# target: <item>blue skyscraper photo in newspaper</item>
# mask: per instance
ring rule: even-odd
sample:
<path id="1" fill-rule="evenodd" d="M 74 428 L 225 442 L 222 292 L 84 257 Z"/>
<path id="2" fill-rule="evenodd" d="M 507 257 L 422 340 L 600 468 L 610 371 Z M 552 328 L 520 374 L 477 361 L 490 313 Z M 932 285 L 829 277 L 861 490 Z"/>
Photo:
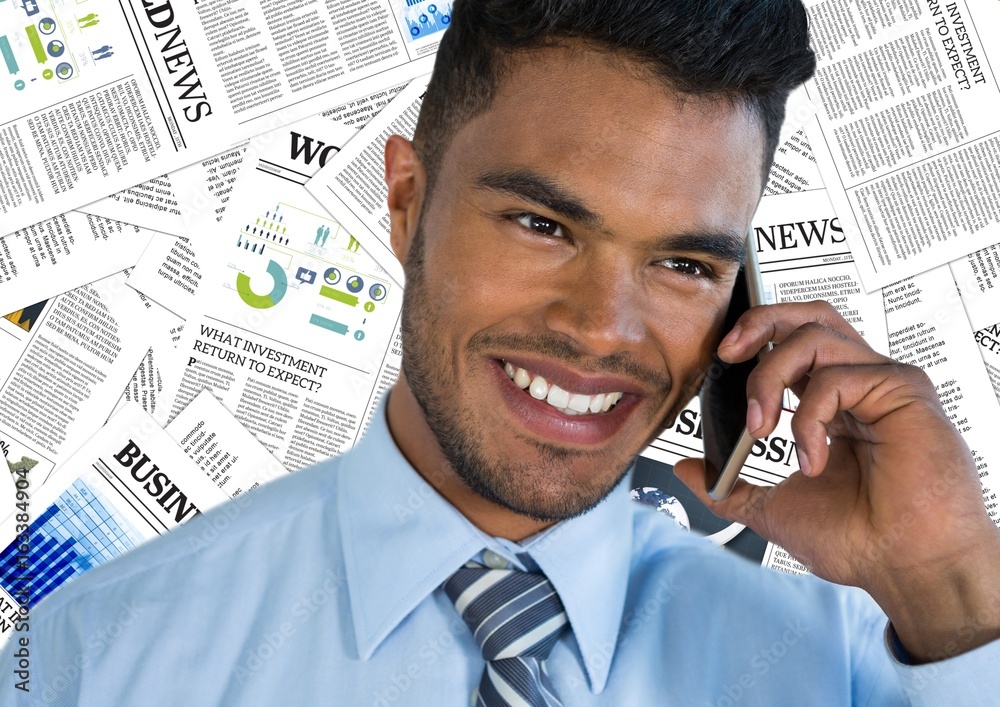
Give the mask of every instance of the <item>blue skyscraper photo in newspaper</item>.
<path id="1" fill-rule="evenodd" d="M 105 499 L 81 478 L 72 485 L 30 525 L 28 550 L 25 557 L 19 551 L 17 542 L 12 542 L 0 555 L 0 586 L 21 603 L 31 607 L 66 581 L 131 549 L 144 539 Z"/>

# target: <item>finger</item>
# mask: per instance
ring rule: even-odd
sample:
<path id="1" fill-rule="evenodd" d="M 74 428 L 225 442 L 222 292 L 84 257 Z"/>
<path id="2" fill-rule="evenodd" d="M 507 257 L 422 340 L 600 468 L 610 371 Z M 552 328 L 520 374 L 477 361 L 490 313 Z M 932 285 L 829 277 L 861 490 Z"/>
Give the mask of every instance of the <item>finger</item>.
<path id="1" fill-rule="evenodd" d="M 783 303 L 753 307 L 739 318 L 733 328 L 720 343 L 718 351 L 723 360 L 735 362 L 748 360 L 770 342 L 778 343 L 784 340 L 800 327 L 808 323 L 819 324 L 861 344 L 868 345 L 861 336 L 837 311 L 834 307 L 825 301 L 816 300 L 811 302 L 797 303 Z"/>
<path id="2" fill-rule="evenodd" d="M 873 426 L 885 416 L 917 401 L 926 409 L 928 403 L 937 402 L 933 386 L 922 371 L 915 367 L 895 363 L 889 364 L 834 366 L 821 369 L 812 374 L 791 421 L 802 473 L 808 476 L 818 476 L 825 469 L 829 456 L 827 433 L 839 412 L 850 412 L 852 417 L 862 424 L 855 429 L 868 441 L 878 442 L 877 432 Z"/>
<path id="3" fill-rule="evenodd" d="M 895 363 L 871 349 L 867 344 L 855 340 L 815 322 L 808 322 L 795 330 L 761 360 L 748 377 L 747 386 L 748 411 L 747 416 L 747 428 L 757 439 L 769 435 L 778 423 L 785 388 L 793 388 L 798 396 L 802 390 L 801 380 L 807 375 L 830 366 L 884 364 Z"/>
<path id="4" fill-rule="evenodd" d="M 674 473 L 711 512 L 718 516 L 750 527 L 763 536 L 768 537 L 764 522 L 763 510 L 766 504 L 766 499 L 771 487 L 760 486 L 749 483 L 742 479 L 738 479 L 729 496 L 724 500 L 716 501 L 708 495 L 705 479 L 704 460 L 699 458 L 682 459 L 674 465 Z"/>

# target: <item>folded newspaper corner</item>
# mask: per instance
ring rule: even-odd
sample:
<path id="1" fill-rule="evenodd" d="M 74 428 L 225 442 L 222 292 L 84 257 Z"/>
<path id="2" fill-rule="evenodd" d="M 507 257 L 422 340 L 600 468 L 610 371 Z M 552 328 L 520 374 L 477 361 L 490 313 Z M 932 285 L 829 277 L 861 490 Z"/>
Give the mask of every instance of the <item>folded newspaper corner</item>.
<path id="1" fill-rule="evenodd" d="M 0 648 L 17 632 L 26 631 L 30 609 L 62 584 L 193 518 L 229 498 L 136 403 L 129 403 L 32 493 L 30 505 L 21 505 L 0 527 L 0 607 Z"/>

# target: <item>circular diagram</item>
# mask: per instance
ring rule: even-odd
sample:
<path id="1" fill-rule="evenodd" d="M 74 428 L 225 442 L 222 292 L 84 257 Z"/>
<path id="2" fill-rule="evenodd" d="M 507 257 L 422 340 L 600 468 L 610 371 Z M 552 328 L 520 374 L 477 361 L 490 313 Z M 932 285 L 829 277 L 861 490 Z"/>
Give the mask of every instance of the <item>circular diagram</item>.
<path id="1" fill-rule="evenodd" d="M 362 278 L 356 275 L 349 277 L 346 283 L 346 287 L 350 292 L 355 293 L 360 292 L 364 286 L 364 282 Z"/>
<path id="2" fill-rule="evenodd" d="M 74 72 L 72 65 L 67 62 L 63 62 L 58 64 L 55 70 L 56 75 L 59 79 L 64 80 L 70 78 Z"/>
<path id="3" fill-rule="evenodd" d="M 44 35 L 52 34 L 56 28 L 56 22 L 51 17 L 46 17 L 39 21 L 37 26 L 40 33 Z"/>
<path id="4" fill-rule="evenodd" d="M 340 281 L 342 276 L 340 270 L 334 267 L 330 267 L 323 273 L 324 281 L 329 285 L 336 285 Z"/>
<path id="5" fill-rule="evenodd" d="M 59 57 L 64 53 L 65 49 L 65 45 L 61 41 L 57 40 L 52 40 L 47 46 L 47 50 L 49 55 L 53 57 Z"/>
<path id="6" fill-rule="evenodd" d="M 386 287 L 380 283 L 375 283 L 369 290 L 369 295 L 373 301 L 377 302 L 382 301 L 386 297 L 387 291 Z"/>

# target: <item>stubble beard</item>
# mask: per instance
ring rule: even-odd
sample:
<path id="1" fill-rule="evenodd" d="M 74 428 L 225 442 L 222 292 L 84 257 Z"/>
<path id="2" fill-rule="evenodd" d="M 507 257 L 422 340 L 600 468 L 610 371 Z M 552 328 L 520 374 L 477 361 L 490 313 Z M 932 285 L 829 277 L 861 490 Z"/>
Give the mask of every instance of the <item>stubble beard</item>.
<path id="1" fill-rule="evenodd" d="M 587 453 L 529 439 L 524 440 L 536 449 L 537 456 L 529 461 L 514 461 L 486 451 L 488 430 L 480 429 L 448 391 L 458 391 L 458 384 L 449 373 L 450 354 L 434 334 L 439 316 L 425 279 L 423 225 L 421 221 L 410 249 L 405 267 L 406 283 L 402 312 L 401 330 L 403 343 L 402 366 L 409 388 L 423 411 L 426 422 L 453 471 L 473 491 L 494 504 L 539 521 L 560 521 L 580 515 L 590 510 L 607 497 L 630 470 L 637 454 L 606 463 L 606 468 L 618 467 L 608 481 L 603 473 L 598 478 L 568 483 L 559 483 L 568 476 L 566 465 L 607 455 L 603 453 Z"/>

